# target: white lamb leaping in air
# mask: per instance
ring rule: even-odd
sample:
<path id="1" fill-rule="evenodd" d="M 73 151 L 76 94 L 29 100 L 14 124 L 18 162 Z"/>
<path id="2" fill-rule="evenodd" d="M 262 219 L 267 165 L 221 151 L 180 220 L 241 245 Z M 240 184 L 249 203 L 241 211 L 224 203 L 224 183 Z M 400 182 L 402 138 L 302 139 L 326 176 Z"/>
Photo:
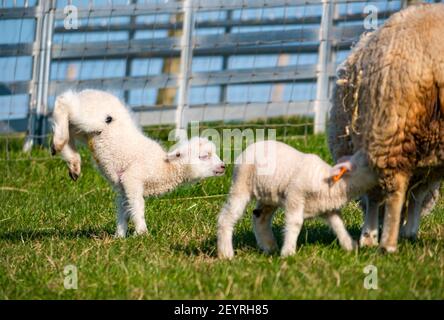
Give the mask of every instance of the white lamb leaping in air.
<path id="1" fill-rule="evenodd" d="M 165 151 L 159 144 L 143 134 L 141 130 L 134 122 L 129 111 L 118 98 L 106 92 L 95 90 L 85 90 L 77 93 L 69 91 L 57 97 L 53 114 L 53 123 L 54 133 L 52 147 L 52 154 L 59 152 L 68 165 L 70 177 L 76 181 L 81 171 L 81 160 L 75 145 L 76 140 L 87 142 L 99 169 L 115 188 L 118 194 L 117 199 L 117 226 L 116 237 L 126 237 L 129 218 L 134 224 L 136 234 L 142 234 L 148 231 L 144 217 L 144 197 L 163 194 L 173 189 L 182 183 L 214 176 L 222 175 L 225 170 L 225 166 L 216 153 L 216 148 L 214 144 L 205 138 L 195 137 L 189 140 L 181 142 L 175 149 L 170 152 Z"/>

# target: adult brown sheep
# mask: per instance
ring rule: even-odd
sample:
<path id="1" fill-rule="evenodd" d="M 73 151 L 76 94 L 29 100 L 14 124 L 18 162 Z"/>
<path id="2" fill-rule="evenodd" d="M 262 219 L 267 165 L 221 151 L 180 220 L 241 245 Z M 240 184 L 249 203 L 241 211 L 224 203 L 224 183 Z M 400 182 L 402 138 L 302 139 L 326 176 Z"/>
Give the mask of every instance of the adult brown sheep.
<path id="1" fill-rule="evenodd" d="M 415 192 L 426 197 L 429 191 L 436 191 L 444 172 L 444 4 L 434 4 L 410 7 L 391 16 L 384 25 L 374 32 L 363 36 L 339 70 L 339 77 L 334 94 L 329 127 L 329 143 L 334 159 L 362 148 L 367 152 L 369 163 L 380 176 L 380 189 L 369 193 L 366 220 L 365 225 L 376 225 L 380 202 L 385 202 L 384 224 L 380 247 L 388 252 L 396 252 L 402 210 L 410 190 L 419 185 Z M 419 207 L 426 206 L 424 198 L 418 203 Z"/>

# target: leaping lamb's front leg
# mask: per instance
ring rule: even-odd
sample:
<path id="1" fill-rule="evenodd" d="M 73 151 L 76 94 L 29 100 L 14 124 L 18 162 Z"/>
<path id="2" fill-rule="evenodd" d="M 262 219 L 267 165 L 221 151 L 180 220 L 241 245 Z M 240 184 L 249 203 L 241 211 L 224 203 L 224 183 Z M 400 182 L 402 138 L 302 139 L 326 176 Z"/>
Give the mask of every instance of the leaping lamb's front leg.
<path id="1" fill-rule="evenodd" d="M 77 150 L 75 143 L 74 134 L 71 134 L 68 143 L 64 145 L 63 149 L 61 151 L 61 155 L 62 157 L 65 161 L 68 167 L 69 171 L 69 175 L 73 181 L 77 181 L 80 175 L 81 171 L 81 159 L 80 155 Z"/>
<path id="2" fill-rule="evenodd" d="M 139 235 L 143 234 L 147 232 L 147 228 L 144 216 L 145 203 L 143 195 L 144 192 L 143 183 L 137 179 L 127 179 L 122 183 L 122 187 L 125 199 L 126 208 L 126 212 L 129 218 L 134 223 L 135 229 L 135 235 Z M 121 224 L 122 230 L 125 224 Z"/>
<path id="3" fill-rule="evenodd" d="M 296 246 L 297 240 L 303 224 L 304 216 L 304 205 L 297 203 L 286 204 L 285 213 L 285 230 L 284 241 L 283 246 L 281 250 L 281 256 L 285 257 L 292 255 L 296 252 Z"/>
<path id="4" fill-rule="evenodd" d="M 51 145 L 51 151 L 52 155 L 56 155 L 56 153 L 61 152 L 61 155 L 69 167 L 69 175 L 75 182 L 78 178 L 81 170 L 81 159 L 75 145 L 76 133 L 69 127 L 69 105 L 63 102 L 63 97 L 56 100 L 53 116 L 53 130 L 54 132 Z"/>

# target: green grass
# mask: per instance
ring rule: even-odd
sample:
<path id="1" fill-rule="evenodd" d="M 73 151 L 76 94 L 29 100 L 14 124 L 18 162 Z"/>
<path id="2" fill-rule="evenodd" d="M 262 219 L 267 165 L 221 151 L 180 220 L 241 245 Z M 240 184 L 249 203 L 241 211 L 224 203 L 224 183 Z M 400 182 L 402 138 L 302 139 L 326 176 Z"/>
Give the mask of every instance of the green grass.
<path id="1" fill-rule="evenodd" d="M 145 213 L 149 231 L 148 236 L 114 239 L 115 221 L 114 194 L 110 187 L 94 168 L 90 154 L 82 149 L 84 164 L 81 178 L 75 183 L 70 180 L 64 163 L 58 158 L 51 159 L 47 150 L 35 150 L 30 156 L 20 152 L 20 143 L 15 139 L 9 139 L 7 147 L 4 139 L 0 141 L 0 299 L 98 299 L 102 298 L 145 299 L 355 299 L 405 298 L 444 299 L 444 249 L 442 237 L 444 233 L 444 205 L 440 202 L 432 214 L 422 220 L 419 239 L 415 242 L 401 241 L 398 254 L 382 255 L 375 249 L 362 249 L 357 253 L 347 253 L 341 250 L 334 235 L 321 220 L 307 220 L 299 238 L 297 254 L 293 257 L 283 259 L 276 255 L 266 256 L 257 249 L 251 227 L 251 205 L 235 231 L 234 239 L 236 254 L 234 261 L 221 261 L 216 258 L 216 218 L 225 198 L 207 196 L 227 194 L 229 188 L 231 168 L 226 176 L 209 179 L 195 185 L 186 185 L 163 197 L 147 199 Z M 330 162 L 324 136 L 311 136 L 305 140 L 293 139 L 286 141 L 302 151 L 317 153 Z M 359 234 L 363 214 L 353 202 L 343 210 L 347 227 L 356 239 Z M 378 290 L 366 290 L 363 285 L 365 276 L 363 269 L 371 263 L 378 268 Z M 78 268 L 78 290 L 64 290 L 64 267 L 71 264 Z M 282 211 L 274 220 L 274 228 L 280 244 L 283 222 Z"/>

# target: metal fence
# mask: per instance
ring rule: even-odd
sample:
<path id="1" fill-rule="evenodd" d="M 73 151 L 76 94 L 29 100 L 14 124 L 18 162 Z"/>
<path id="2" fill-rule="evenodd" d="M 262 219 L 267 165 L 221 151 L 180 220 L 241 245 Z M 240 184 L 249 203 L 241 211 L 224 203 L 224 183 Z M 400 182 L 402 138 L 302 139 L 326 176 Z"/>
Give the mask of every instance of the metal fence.
<path id="1" fill-rule="evenodd" d="M 315 133 L 324 131 L 333 80 L 337 66 L 347 55 L 351 46 L 366 29 L 372 29 L 383 23 L 386 18 L 403 7 L 407 1 L 313 0 L 156 0 L 147 1 L 127 0 L 81 0 L 77 1 L 35 0 L 0 1 L 0 25 L 3 35 L 0 41 L 0 133 L 27 132 L 27 150 L 36 142 L 41 142 L 50 132 L 48 124 L 55 97 L 67 89 L 97 88 L 115 93 L 131 107 L 141 125 L 174 124 L 182 128 L 188 121 L 247 121 L 253 119 L 305 115 L 313 118 Z"/>

